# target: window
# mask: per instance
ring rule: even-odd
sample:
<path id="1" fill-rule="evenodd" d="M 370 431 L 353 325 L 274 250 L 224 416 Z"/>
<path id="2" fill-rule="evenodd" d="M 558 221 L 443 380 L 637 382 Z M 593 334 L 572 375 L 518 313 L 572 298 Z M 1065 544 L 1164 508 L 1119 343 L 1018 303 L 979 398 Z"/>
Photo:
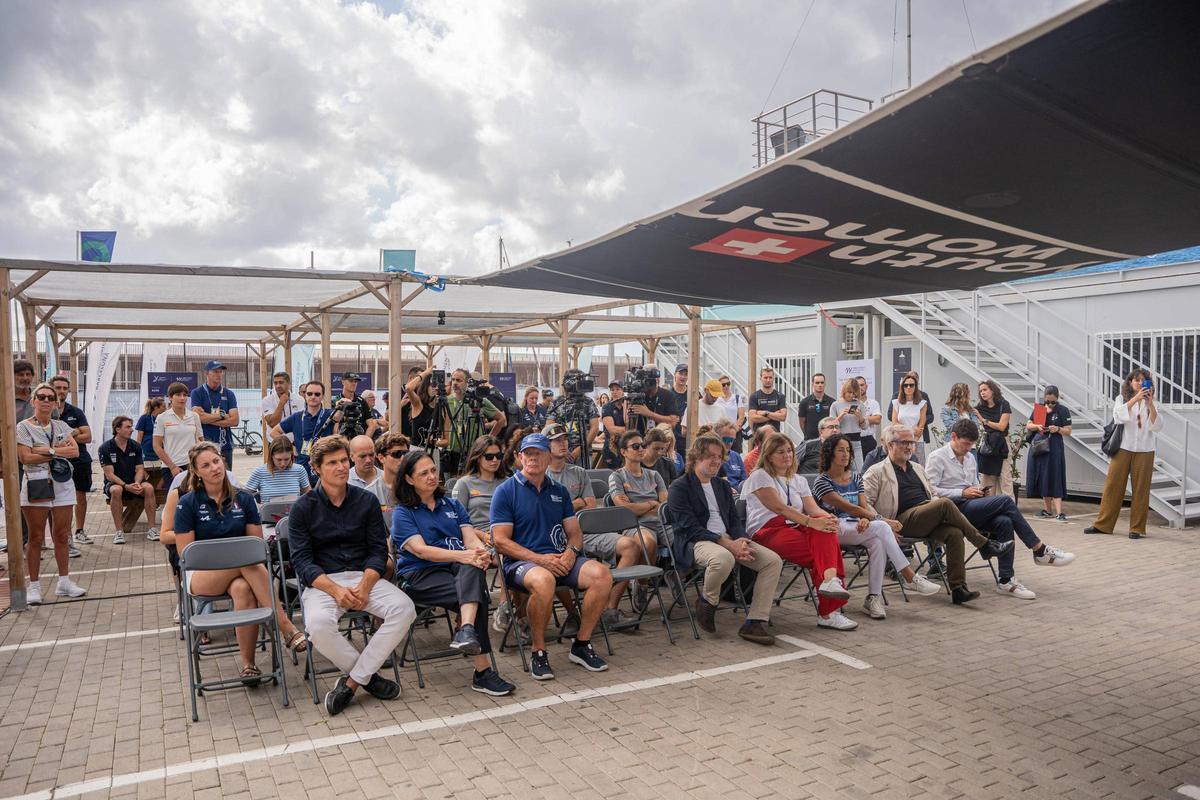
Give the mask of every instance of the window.
<path id="1" fill-rule="evenodd" d="M 789 406 L 796 404 L 809 392 L 812 374 L 816 371 L 816 354 L 800 354 L 796 355 L 770 356 L 764 359 L 767 365 L 775 370 L 777 390 L 782 391 Z"/>
<path id="2" fill-rule="evenodd" d="M 1097 334 L 1100 362 L 1106 370 L 1123 377 L 1137 366 L 1147 366 L 1155 378 L 1157 398 L 1166 406 L 1189 407 L 1200 406 L 1200 328 L 1127 332 L 1110 332 Z M 1104 396 L 1116 398 L 1120 391 L 1120 380 L 1106 373 L 1101 375 L 1100 388 Z"/>

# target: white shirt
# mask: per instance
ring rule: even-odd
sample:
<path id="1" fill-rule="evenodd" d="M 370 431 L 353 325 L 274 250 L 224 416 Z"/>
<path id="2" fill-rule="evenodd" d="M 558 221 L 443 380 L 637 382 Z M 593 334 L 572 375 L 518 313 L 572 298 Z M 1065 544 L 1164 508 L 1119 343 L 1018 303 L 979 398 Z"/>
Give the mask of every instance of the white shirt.
<path id="1" fill-rule="evenodd" d="M 163 449 L 173 464 L 179 467 L 186 467 L 188 463 L 188 453 L 193 446 L 204 438 L 198 414 L 187 408 L 182 416 L 176 415 L 172 408 L 168 408 L 155 419 L 154 437 L 162 437 Z"/>
<path id="2" fill-rule="evenodd" d="M 953 452 L 949 443 L 928 454 L 925 469 L 927 477 L 937 495 L 957 500 L 962 498 L 962 490 L 967 487 L 979 485 L 977 461 L 973 451 L 968 451 L 961 463 Z"/>
<path id="3" fill-rule="evenodd" d="M 715 405 L 721 408 L 721 415 L 736 423 L 737 421 L 739 410 L 745 408 L 746 404 L 740 395 L 732 394 L 728 399 L 723 396 L 717 398 Z"/>
<path id="4" fill-rule="evenodd" d="M 1124 430 L 1120 449 L 1132 452 L 1154 452 L 1156 448 L 1156 434 L 1163 426 L 1161 413 L 1157 414 L 1155 420 L 1151 424 L 1147 404 L 1143 399 L 1130 408 L 1122 398 L 1118 397 L 1115 401 L 1113 415 L 1115 421 L 1123 424 Z"/>
<path id="5" fill-rule="evenodd" d="M 714 424 L 719 420 L 727 417 L 726 411 L 718 401 L 710 405 L 702 399 L 698 401 L 697 409 L 698 413 L 698 426 Z M 736 414 L 727 418 L 732 422 L 736 422 Z"/>
<path id="6" fill-rule="evenodd" d="M 727 530 L 720 514 L 719 506 L 716 497 L 710 481 L 702 484 L 709 511 L 706 528 L 711 532 L 720 535 L 727 535 Z"/>
<path id="7" fill-rule="evenodd" d="M 284 398 L 280 397 L 273 389 L 261 401 L 261 414 L 264 418 L 277 409 L 282 401 L 284 408 L 280 421 L 287 418 L 296 412 L 306 409 L 305 403 L 298 393 L 292 392 Z M 267 442 L 272 440 L 269 431 L 271 426 L 267 426 Z M 294 441 L 293 433 L 286 433 L 288 439 Z"/>
<path id="8" fill-rule="evenodd" d="M 740 496 L 746 498 L 746 530 L 748 535 L 752 536 L 777 514 L 766 508 L 756 494 L 758 490 L 769 487 L 774 488 L 781 501 L 798 510 L 803 510 L 803 499 L 811 495 L 811 491 L 806 480 L 794 473 L 790 482 L 781 477 L 773 477 L 764 469 L 755 469 L 740 488 Z"/>
<path id="9" fill-rule="evenodd" d="M 901 403 L 896 399 L 892 399 L 891 404 L 893 408 L 898 408 L 897 416 L 900 424 L 915 428 L 921 421 L 923 407 L 927 405 L 926 401 L 922 398 L 917 403 Z"/>
<path id="10" fill-rule="evenodd" d="M 865 399 L 859 401 L 863 411 L 864 417 L 868 419 L 873 416 L 881 415 L 881 408 L 878 402 L 872 399 Z M 876 437 L 876 433 L 877 425 L 873 425 L 869 421 L 861 426 L 861 432 L 863 436 Z"/>

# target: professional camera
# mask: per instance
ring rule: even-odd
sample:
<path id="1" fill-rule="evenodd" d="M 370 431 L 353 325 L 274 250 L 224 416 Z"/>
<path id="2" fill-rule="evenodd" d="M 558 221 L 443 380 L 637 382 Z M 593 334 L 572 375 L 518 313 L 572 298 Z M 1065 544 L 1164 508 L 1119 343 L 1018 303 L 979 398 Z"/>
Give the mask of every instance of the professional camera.
<path id="1" fill-rule="evenodd" d="M 571 396 L 581 396 L 595 390 L 595 376 L 585 373 L 581 370 L 577 369 L 570 369 L 564 374 L 562 382 L 564 393 Z"/>
<path id="2" fill-rule="evenodd" d="M 642 367 L 628 370 L 621 384 L 626 399 L 630 405 L 646 405 L 649 401 L 649 392 L 656 386 L 660 376 L 658 369 L 653 367 Z"/>
<path id="3" fill-rule="evenodd" d="M 430 376 L 430 381 L 435 389 L 437 397 L 442 398 L 447 397 L 446 374 L 445 370 L 433 369 Z"/>
<path id="4" fill-rule="evenodd" d="M 480 379 L 470 378 L 466 381 L 465 397 L 483 402 L 491 397 L 491 386 L 485 381 Z"/>

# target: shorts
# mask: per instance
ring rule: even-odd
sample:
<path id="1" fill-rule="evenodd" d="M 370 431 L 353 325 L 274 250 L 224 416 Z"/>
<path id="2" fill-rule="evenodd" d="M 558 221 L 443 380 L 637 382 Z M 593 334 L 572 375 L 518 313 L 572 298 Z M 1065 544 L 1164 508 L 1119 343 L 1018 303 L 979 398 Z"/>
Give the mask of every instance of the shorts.
<path id="1" fill-rule="evenodd" d="M 617 546 L 622 534 L 615 532 L 608 532 L 595 534 L 585 534 L 583 538 L 585 551 L 596 559 L 612 566 L 617 561 Z"/>
<path id="2" fill-rule="evenodd" d="M 59 482 L 51 480 L 54 490 L 54 496 L 52 500 L 32 501 L 28 500 L 27 485 L 29 476 L 26 472 L 22 477 L 20 496 L 20 506 L 25 507 L 31 507 L 46 508 L 72 506 L 76 505 L 75 488 L 72 482 Z"/>
<path id="3" fill-rule="evenodd" d="M 506 560 L 504 572 L 507 584 L 515 589 L 524 590 L 524 576 L 537 565 L 530 561 L 518 561 L 512 562 Z M 587 557 L 577 557 L 571 571 L 566 575 L 557 577 L 556 585 L 578 589 L 579 574 L 584 564 L 592 560 Z"/>
<path id="4" fill-rule="evenodd" d="M 77 492 L 91 492 L 93 485 L 92 461 L 83 462 L 72 462 L 74 487 Z"/>

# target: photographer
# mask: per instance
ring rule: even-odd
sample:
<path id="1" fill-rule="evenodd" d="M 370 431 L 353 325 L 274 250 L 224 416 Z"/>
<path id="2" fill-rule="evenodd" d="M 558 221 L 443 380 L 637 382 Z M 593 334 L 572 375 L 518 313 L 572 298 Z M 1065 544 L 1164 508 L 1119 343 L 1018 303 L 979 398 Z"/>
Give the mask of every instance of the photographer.
<path id="1" fill-rule="evenodd" d="M 443 463 L 443 475 L 457 475 L 460 465 L 464 464 L 467 450 L 479 436 L 486 435 L 501 437 L 507 424 L 507 418 L 504 412 L 500 411 L 489 398 L 492 389 L 490 385 L 472 377 L 468 370 L 459 368 L 452 373 L 450 392 L 446 399 L 450 425 L 449 443 Z"/>
<path id="2" fill-rule="evenodd" d="M 627 430 L 628 402 L 625 397 L 624 388 L 620 382 L 614 381 L 609 384 L 612 399 L 601 409 L 601 424 L 604 429 L 604 446 L 602 452 L 602 460 L 605 467 L 614 470 L 622 466 L 623 461 L 617 444 L 620 438 Z"/>
<path id="3" fill-rule="evenodd" d="M 599 431 L 599 411 L 586 393 L 593 391 L 595 386 L 592 378 L 580 369 L 570 369 L 564 374 L 562 382 L 563 394 L 552 403 L 547 413 L 546 428 L 556 422 L 566 428 L 570 447 L 569 456 L 570 463 L 589 468 L 591 445 Z"/>
<path id="4" fill-rule="evenodd" d="M 342 397 L 334 402 L 333 409 L 341 414 L 340 419 L 334 419 L 338 424 L 338 433 L 348 439 L 361 435 L 371 436 L 379 423 L 372 415 L 370 406 L 363 398 L 356 395 L 356 391 L 361 376 L 354 372 L 346 372 L 341 375 L 342 389 Z"/>
<path id="5" fill-rule="evenodd" d="M 660 374 L 656 367 L 643 367 L 628 373 L 623 387 L 628 398 L 628 427 L 644 434 L 657 424 L 664 423 L 674 426 L 679 422 L 675 401 L 671 392 L 663 389 L 658 385 Z"/>

